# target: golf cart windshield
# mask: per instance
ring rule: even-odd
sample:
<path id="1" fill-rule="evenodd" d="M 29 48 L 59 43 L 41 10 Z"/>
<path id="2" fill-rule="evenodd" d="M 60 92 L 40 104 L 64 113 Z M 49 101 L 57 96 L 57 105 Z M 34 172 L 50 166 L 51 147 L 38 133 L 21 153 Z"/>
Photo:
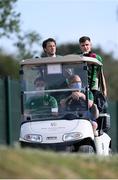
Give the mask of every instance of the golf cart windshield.
<path id="1" fill-rule="evenodd" d="M 77 115 L 77 118 L 81 118 L 87 114 L 88 108 L 88 101 L 86 97 L 86 102 L 82 108 L 78 107 L 75 107 L 73 103 L 70 107 L 62 106 L 61 101 L 64 99 L 68 98 L 73 91 L 77 91 L 77 89 L 72 89 L 74 88 L 69 87 L 69 78 L 73 75 L 77 75 L 81 78 L 82 84 L 81 92 L 83 92 L 86 96 L 87 98 L 88 81 L 87 70 L 87 63 L 85 62 L 59 62 L 55 63 L 51 63 L 27 64 L 22 65 L 22 92 L 23 96 L 22 101 L 22 105 L 24 120 L 29 121 L 37 121 L 57 119 L 64 119 L 67 114 L 70 114 Z M 38 85 L 42 85 L 42 88 L 38 89 Z M 40 82 L 37 81 L 39 80 Z"/>

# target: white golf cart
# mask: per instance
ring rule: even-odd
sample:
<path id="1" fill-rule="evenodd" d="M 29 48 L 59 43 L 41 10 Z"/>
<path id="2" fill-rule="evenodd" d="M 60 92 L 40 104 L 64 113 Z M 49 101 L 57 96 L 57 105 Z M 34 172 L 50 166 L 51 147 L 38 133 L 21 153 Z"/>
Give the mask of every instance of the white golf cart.
<path id="1" fill-rule="evenodd" d="M 106 130 L 105 124 L 109 119 L 109 115 L 106 113 L 100 113 L 98 120 L 98 136 L 94 138 L 94 135 L 90 117 L 85 112 L 89 112 L 88 105 L 88 65 L 93 64 L 100 66 L 103 66 L 97 59 L 88 57 L 84 57 L 79 55 L 67 55 L 65 56 L 40 58 L 32 59 L 22 60 L 20 73 L 21 79 L 21 113 L 22 111 L 21 120 L 21 124 L 19 141 L 22 147 L 38 147 L 44 149 L 48 149 L 58 151 L 62 151 L 91 153 L 95 153 L 99 155 L 109 155 L 110 150 L 111 146 L 111 139 L 104 129 Z M 86 94 L 86 106 L 81 111 L 81 108 L 76 108 L 72 110 L 68 108 L 63 109 L 60 104 L 61 99 L 65 98 L 67 94 L 75 90 L 68 88 L 68 78 L 74 74 L 79 75 L 82 81 L 82 92 Z M 31 99 L 35 97 L 41 96 L 41 92 L 43 96 L 52 96 L 56 99 L 58 104 L 58 108 L 52 108 L 57 110 L 56 115 L 52 114 L 51 107 L 47 107 L 49 103 L 40 104 L 40 101 L 32 101 Z M 46 89 L 38 91 L 35 89 L 34 82 L 37 77 L 44 77 L 46 84 Z M 27 103 L 30 103 L 29 109 L 27 109 Z M 104 123 L 104 128 L 102 127 Z"/>

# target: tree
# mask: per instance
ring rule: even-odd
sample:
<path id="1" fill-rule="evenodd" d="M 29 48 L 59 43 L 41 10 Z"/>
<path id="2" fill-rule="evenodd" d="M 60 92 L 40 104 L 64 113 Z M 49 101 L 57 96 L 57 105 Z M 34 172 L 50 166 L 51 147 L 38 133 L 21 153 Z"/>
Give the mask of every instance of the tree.
<path id="1" fill-rule="evenodd" d="M 2 77 L 9 76 L 14 79 L 18 79 L 19 77 L 19 67 L 20 67 L 18 62 L 11 56 L 9 55 L 5 55 L 1 53 L 0 54 L 0 78 Z"/>
<path id="2" fill-rule="evenodd" d="M 20 13 L 16 13 L 14 9 L 15 3 L 18 1 L 16 0 L 0 0 L 0 37 L 6 36 L 6 37 L 10 38 L 10 37 L 12 33 L 16 33 L 20 31 Z"/>
<path id="3" fill-rule="evenodd" d="M 16 40 L 16 42 L 12 44 L 17 48 L 17 55 L 16 55 L 18 59 L 22 59 L 31 57 L 36 53 L 38 53 L 34 50 L 34 46 L 38 44 L 38 46 L 41 38 L 39 34 L 37 32 L 33 31 L 27 33 L 23 33 L 20 27 L 20 13 L 17 13 L 15 10 L 15 5 L 18 0 L 0 0 L 0 37 L 5 37 L 10 38 L 14 33 Z"/>
<path id="4" fill-rule="evenodd" d="M 20 27 L 20 13 L 18 13 L 15 11 L 15 7 L 16 3 L 18 0 L 0 0 L 0 38 L 6 37 L 10 39 L 12 36 L 13 34 L 15 39 L 16 37 L 16 42 L 14 43 L 13 41 L 13 46 L 14 44 L 17 49 L 17 52 L 18 58 L 22 59 L 25 58 L 32 57 L 32 56 L 35 52 L 35 50 L 33 50 L 34 45 L 40 42 L 40 38 L 39 34 L 34 31 L 33 31 L 26 33 L 22 32 L 21 28 Z M 19 65 L 18 61 L 16 61 L 15 57 L 10 55 L 5 55 L 5 54 L 2 49 L 2 46 L 0 49 L 0 77 L 9 76 L 13 78 L 19 78 Z"/>
<path id="5" fill-rule="evenodd" d="M 23 59 L 30 58 L 36 54 L 37 52 L 38 51 L 34 50 L 34 46 L 38 44 L 39 45 L 41 39 L 40 35 L 36 32 L 34 31 L 30 31 L 32 32 L 25 33 L 21 35 L 22 34 L 18 34 L 17 38 L 17 42 L 13 44 L 16 46 L 16 47 L 18 51 L 17 55 L 17 59 Z"/>

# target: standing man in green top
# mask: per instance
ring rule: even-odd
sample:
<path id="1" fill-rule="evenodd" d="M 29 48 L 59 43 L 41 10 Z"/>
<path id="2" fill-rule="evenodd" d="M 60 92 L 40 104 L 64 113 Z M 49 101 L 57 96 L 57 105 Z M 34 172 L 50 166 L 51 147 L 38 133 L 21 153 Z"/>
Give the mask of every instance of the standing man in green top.
<path id="1" fill-rule="evenodd" d="M 84 56 L 92 57 L 95 58 L 102 63 L 103 63 L 103 59 L 97 54 L 93 52 L 92 51 L 92 46 L 91 39 L 89 37 L 85 36 L 81 37 L 79 40 L 79 44 L 81 51 Z M 98 86 L 99 76 L 100 67 L 99 67 L 95 65 L 93 67 L 92 65 L 89 69 L 88 76 L 89 74 L 89 85 L 91 90 L 98 90 L 96 86 Z M 101 72 L 103 84 L 103 94 L 106 98 L 107 94 L 107 91 L 105 79 L 103 72 L 103 69 L 101 69 Z"/>
<path id="2" fill-rule="evenodd" d="M 26 105 L 26 110 L 30 112 L 31 111 L 35 111 L 33 112 L 39 111 L 41 112 L 42 110 L 42 113 L 50 113 L 51 111 L 52 115 L 58 115 L 58 105 L 56 99 L 52 96 L 49 95 L 44 92 L 45 88 L 46 88 L 46 84 L 43 77 L 39 77 L 35 79 L 34 83 L 37 93 L 36 92 L 35 96 L 30 97 L 27 102 Z"/>

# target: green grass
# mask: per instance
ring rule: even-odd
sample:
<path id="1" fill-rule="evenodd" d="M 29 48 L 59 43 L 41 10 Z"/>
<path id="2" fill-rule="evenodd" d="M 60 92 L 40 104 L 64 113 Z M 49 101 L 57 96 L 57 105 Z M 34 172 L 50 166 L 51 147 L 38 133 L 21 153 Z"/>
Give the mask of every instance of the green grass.
<path id="1" fill-rule="evenodd" d="M 22 179 L 36 179 L 34 178 L 41 179 L 78 179 L 82 178 L 86 179 L 88 178 L 93 179 L 114 179 L 118 178 L 118 155 L 108 156 L 107 157 L 92 155 L 75 154 L 65 153 L 59 153 L 48 151 L 43 151 L 35 149 L 20 149 L 19 147 L 13 148 L 9 148 L 0 146 L 0 179 L 5 178 L 5 179 L 9 178 L 10 179 L 15 178 Z"/>

